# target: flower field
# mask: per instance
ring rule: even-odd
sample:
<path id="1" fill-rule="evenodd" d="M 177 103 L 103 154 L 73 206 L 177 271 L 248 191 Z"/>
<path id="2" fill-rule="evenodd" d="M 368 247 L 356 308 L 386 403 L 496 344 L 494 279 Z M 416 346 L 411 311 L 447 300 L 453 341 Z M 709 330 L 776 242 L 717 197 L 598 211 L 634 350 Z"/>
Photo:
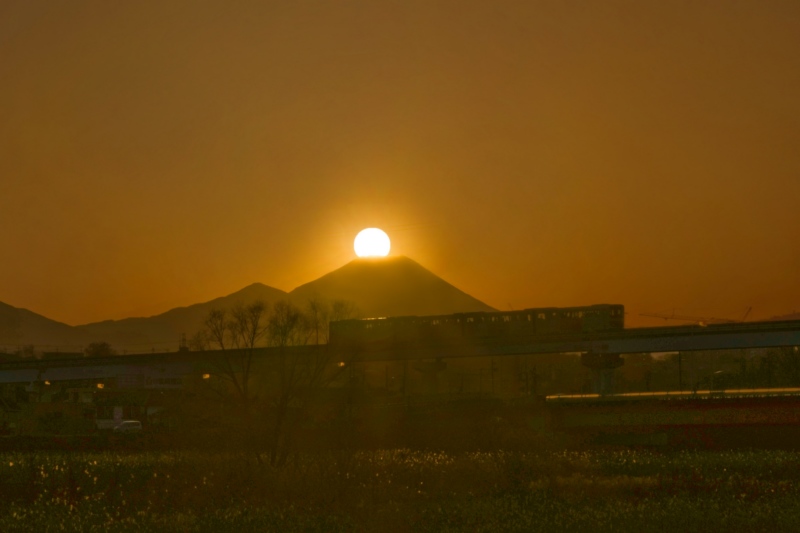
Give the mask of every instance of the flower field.
<path id="1" fill-rule="evenodd" d="M 254 457 L 193 452 L 158 453 L 141 451 L 0 453 L 0 531 L 431 531 L 631 531 L 770 531 L 800 531 L 800 453 L 785 451 L 670 451 L 603 449 L 587 451 L 449 453 L 402 450 L 333 452 L 297 455 L 280 470 L 259 463 Z"/>

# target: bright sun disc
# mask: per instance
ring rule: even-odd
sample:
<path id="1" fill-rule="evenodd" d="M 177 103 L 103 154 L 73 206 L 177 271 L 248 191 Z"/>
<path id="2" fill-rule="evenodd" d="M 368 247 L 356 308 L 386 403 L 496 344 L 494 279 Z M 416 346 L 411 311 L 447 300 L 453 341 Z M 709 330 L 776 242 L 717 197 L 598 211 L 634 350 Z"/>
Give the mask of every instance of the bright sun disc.
<path id="1" fill-rule="evenodd" d="M 383 231 L 377 228 L 367 228 L 358 233 L 354 242 L 354 248 L 355 252 L 358 257 L 384 257 L 388 255 L 390 250 L 390 240 L 387 234 Z"/>

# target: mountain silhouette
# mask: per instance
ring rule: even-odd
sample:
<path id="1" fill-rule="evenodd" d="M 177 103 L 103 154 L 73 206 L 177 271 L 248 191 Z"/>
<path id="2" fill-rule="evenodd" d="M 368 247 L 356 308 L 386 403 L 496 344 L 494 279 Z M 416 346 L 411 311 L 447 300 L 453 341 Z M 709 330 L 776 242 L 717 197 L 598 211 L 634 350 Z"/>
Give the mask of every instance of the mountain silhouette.
<path id="1" fill-rule="evenodd" d="M 0 302 L 0 347 L 13 349 L 29 344 L 58 346 L 65 345 L 80 344 L 80 334 L 71 326 L 50 319 L 23 308 L 19 308 Z"/>
<path id="2" fill-rule="evenodd" d="M 288 296 L 298 305 L 316 295 L 329 300 L 340 299 L 352 301 L 356 305 L 362 316 L 372 317 L 449 314 L 459 312 L 490 311 L 494 309 L 443 280 L 411 259 L 404 256 L 398 257 L 357 259 L 336 270 L 291 291 Z"/>
<path id="3" fill-rule="evenodd" d="M 127 350 L 159 348 L 160 345 L 175 345 L 183 334 L 190 336 L 197 332 L 205 318 L 212 309 L 229 309 L 237 304 L 247 304 L 259 300 L 271 303 L 287 298 L 287 292 L 259 283 L 254 283 L 232 294 L 214 299 L 210 301 L 172 309 L 156 316 L 131 318 L 93 323 L 76 327 L 82 334 L 82 338 L 106 341 L 116 346 L 125 346 Z"/>
<path id="4" fill-rule="evenodd" d="M 183 334 L 190 336 L 198 331 L 204 319 L 212 308 L 228 309 L 239 303 L 245 304 L 260 300 L 272 303 L 289 297 L 286 292 L 260 283 L 254 283 L 232 294 L 209 301 L 188 306 L 175 308 L 155 316 L 110 320 L 77 326 L 71 326 L 58 322 L 24 309 L 14 307 L 0 302 L 0 348 L 13 351 L 22 346 L 33 345 L 41 351 L 81 352 L 90 342 L 108 342 L 116 349 L 130 352 L 174 349 Z"/>
<path id="5" fill-rule="evenodd" d="M 357 259 L 315 280 L 300 286 L 289 293 L 260 283 L 255 283 L 229 295 L 206 302 L 172 309 L 159 315 L 98 322 L 73 327 L 25 310 L 0 303 L 0 346 L 13 347 L 32 344 L 42 351 L 79 351 L 90 342 L 107 342 L 117 350 L 135 353 L 140 352 L 174 350 L 183 334 L 190 337 L 199 330 L 204 319 L 212 309 L 229 309 L 238 303 L 247 304 L 259 300 L 272 304 L 280 300 L 288 300 L 302 308 L 314 296 L 329 301 L 339 299 L 353 302 L 362 317 L 370 317 L 449 314 L 459 312 L 493 311 L 494 309 L 450 284 L 407 257 L 399 256 L 389 258 Z"/>

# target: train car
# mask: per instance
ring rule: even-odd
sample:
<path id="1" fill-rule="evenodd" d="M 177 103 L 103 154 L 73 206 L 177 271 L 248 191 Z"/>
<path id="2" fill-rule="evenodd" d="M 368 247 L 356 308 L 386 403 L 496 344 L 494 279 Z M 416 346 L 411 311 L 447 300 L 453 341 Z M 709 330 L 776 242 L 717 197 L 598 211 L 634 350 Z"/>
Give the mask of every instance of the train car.
<path id="1" fill-rule="evenodd" d="M 537 314 L 537 334 L 555 334 L 602 331 L 620 329 L 624 329 L 624 305 L 600 304 L 591 306 L 560 308 L 547 308 L 526 310 Z"/>
<path id="2" fill-rule="evenodd" d="M 601 304 L 592 306 L 561 308 L 536 308 L 519 311 L 459 313 L 450 315 L 392 317 L 386 318 L 355 319 L 332 322 L 330 326 L 330 344 L 360 346 L 375 349 L 402 349 L 416 346 L 463 342 L 490 342 L 505 339 L 516 339 L 567 335 L 620 329 L 624 328 L 624 306 L 613 304 Z"/>
<path id="3" fill-rule="evenodd" d="M 589 332 L 596 331 L 619 330 L 624 328 L 624 319 L 625 313 L 623 305 L 603 304 L 583 308 L 583 331 Z"/>

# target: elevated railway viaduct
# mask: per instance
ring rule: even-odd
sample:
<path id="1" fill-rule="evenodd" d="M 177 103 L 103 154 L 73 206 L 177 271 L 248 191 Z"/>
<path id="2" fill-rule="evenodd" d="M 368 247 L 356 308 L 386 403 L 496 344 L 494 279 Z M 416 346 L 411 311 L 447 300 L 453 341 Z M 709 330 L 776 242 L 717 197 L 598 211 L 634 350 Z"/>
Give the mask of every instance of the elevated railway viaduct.
<path id="1" fill-rule="evenodd" d="M 280 348 L 258 348 L 252 351 L 253 358 L 268 360 L 279 355 L 302 358 L 325 353 L 334 361 L 356 362 L 443 360 L 455 358 L 570 353 L 580 353 L 583 364 L 593 370 L 595 394 L 576 396 L 557 395 L 547 398 L 550 427 L 568 430 L 619 430 L 646 435 L 664 435 L 663 428 L 735 427 L 752 426 L 800 428 L 800 389 L 728 391 L 713 390 L 657 394 L 614 394 L 612 377 L 616 368 L 623 364 L 622 354 L 783 347 L 800 347 L 800 320 L 745 323 L 622 329 L 608 331 L 557 333 L 526 338 L 489 338 L 468 342 L 463 339 L 421 341 L 394 346 L 348 343 Z M 0 362 L 0 383 L 28 384 L 80 380 L 114 380 L 122 386 L 134 388 L 175 388 L 185 376 L 201 376 L 217 368 L 220 358 L 231 356 L 231 351 L 178 352 L 91 358 L 62 354 L 56 358 L 28 359 Z"/>
<path id="2" fill-rule="evenodd" d="M 342 361 L 410 361 L 476 357 L 570 353 L 580 353 L 585 366 L 599 371 L 598 393 L 612 393 L 603 389 L 602 374 L 623 364 L 620 354 L 649 353 L 800 346 L 800 320 L 724 324 L 621 329 L 606 331 L 552 334 L 525 338 L 498 337 L 472 341 L 461 339 L 432 342 L 421 341 L 391 347 L 355 343 L 254 348 L 253 357 L 267 359 L 281 355 L 302 357 L 325 351 Z M 22 359 L 0 362 L 0 383 L 71 379 L 75 376 L 97 378 L 146 371 L 154 375 L 161 374 L 180 375 L 195 372 L 207 372 L 217 359 L 236 352 L 210 350 L 198 352 L 184 351 L 166 353 L 151 353 L 93 358 L 87 358 L 79 354 L 56 354 L 40 359 Z"/>

